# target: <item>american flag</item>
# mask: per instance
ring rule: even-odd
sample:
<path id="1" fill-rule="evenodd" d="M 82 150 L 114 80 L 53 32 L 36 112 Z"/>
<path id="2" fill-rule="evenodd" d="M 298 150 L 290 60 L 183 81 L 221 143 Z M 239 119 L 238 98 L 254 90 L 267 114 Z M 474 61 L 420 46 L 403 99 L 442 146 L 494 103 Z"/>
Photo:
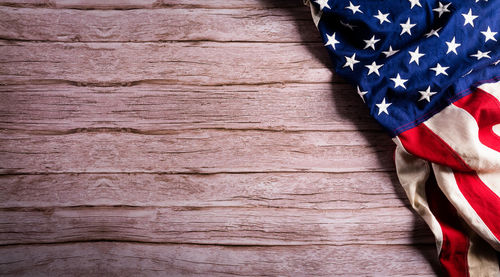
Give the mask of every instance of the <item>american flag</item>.
<path id="1" fill-rule="evenodd" d="M 371 114 L 391 136 L 396 144 L 395 160 L 398 177 L 413 207 L 424 219 L 434 234 L 440 261 L 446 273 L 451 276 L 500 276 L 499 262 L 500 240 L 500 36 L 500 0 L 403 0 L 397 1 L 377 0 L 311 0 L 305 2 L 310 5 L 313 18 L 331 58 L 334 70 L 355 86 L 358 94 L 368 107 Z"/>

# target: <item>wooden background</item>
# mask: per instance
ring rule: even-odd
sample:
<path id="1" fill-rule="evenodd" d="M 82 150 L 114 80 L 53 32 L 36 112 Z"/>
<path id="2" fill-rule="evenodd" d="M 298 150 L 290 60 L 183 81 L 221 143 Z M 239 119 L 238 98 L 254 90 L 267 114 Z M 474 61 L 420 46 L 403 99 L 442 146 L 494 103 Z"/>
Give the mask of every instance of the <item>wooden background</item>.
<path id="1" fill-rule="evenodd" d="M 423 222 L 410 209 L 395 176 L 392 158 L 393 144 L 372 119 L 353 88 L 331 72 L 329 60 L 306 7 L 298 0 L 109 0 L 0 0 L 0 274 L 4 275 L 171 276 L 329 276 L 336 275 L 425 276 L 438 274 L 433 238 Z"/>

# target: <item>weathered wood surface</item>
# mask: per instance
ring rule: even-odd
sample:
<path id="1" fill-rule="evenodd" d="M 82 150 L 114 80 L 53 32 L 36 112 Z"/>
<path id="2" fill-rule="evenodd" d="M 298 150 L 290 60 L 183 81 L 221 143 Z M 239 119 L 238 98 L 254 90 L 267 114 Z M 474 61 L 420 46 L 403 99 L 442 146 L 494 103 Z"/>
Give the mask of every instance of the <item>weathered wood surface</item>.
<path id="1" fill-rule="evenodd" d="M 377 140 L 381 143 L 387 143 L 387 138 L 369 115 L 366 108 L 350 85 L 346 84 L 298 84 L 210 86 L 165 85 L 160 83 L 151 83 L 116 87 L 92 87 L 72 86 L 67 84 L 23 85 L 0 86 L 0 128 L 7 130 L 22 130 L 31 132 L 61 134 L 70 130 L 108 127 L 140 130 L 145 133 L 171 129 L 175 130 L 199 128 L 236 129 L 256 129 L 272 131 L 371 131 L 381 133 Z M 351 133 L 357 137 L 365 136 L 365 133 Z"/>
<path id="2" fill-rule="evenodd" d="M 219 86 L 241 84 L 249 85 L 270 84 L 331 82 L 339 77 L 333 77 L 330 70 L 309 50 L 299 43 L 286 43 L 278 46 L 274 43 L 210 42 L 157 42 L 135 43 L 78 43 L 6 41 L 0 41 L 0 63 L 6 65 L 0 68 L 0 78 L 3 84 L 35 84 L 45 81 L 56 81 L 78 85 L 92 85 L 103 86 L 132 85 L 143 82 L 159 81 L 162 85 L 179 84 L 189 84 Z M 319 44 L 314 46 L 317 52 L 323 50 L 323 46 Z M 322 58 L 327 59 L 326 55 Z"/>
<path id="3" fill-rule="evenodd" d="M 281 8 L 303 8 L 300 3 L 287 0 L 255 0 L 251 1 L 229 0 L 206 0 L 204 1 L 194 0 L 110 0 L 106 1 L 96 0 L 0 0 L 0 6 L 27 7 L 60 8 L 79 9 L 115 9 L 119 10 L 136 9 L 153 9 L 157 8 L 161 9 L 170 8 L 207 8 L 216 9 L 227 8 L 231 9 L 252 8 L 258 9 Z M 272 15 L 273 13 L 268 14 Z"/>
<path id="4" fill-rule="evenodd" d="M 397 181 L 394 175 L 376 172 L 354 173 L 268 173 L 236 174 L 183 174 L 117 173 L 113 174 L 103 173 L 99 174 L 77 173 L 7 175 L 0 175 L 0 201 L 0 209 L 31 207 L 45 208 L 58 207 L 119 206 L 137 207 L 141 206 L 158 207 L 248 207 L 290 208 L 308 210 L 352 210 L 386 208 L 394 207 L 397 212 L 401 212 L 401 208 L 407 205 L 400 200 L 404 189 L 397 187 L 387 186 Z M 403 217 L 410 217 L 409 212 Z"/>
<path id="5" fill-rule="evenodd" d="M 335 246 L 310 245 L 304 246 L 275 246 L 271 247 L 253 246 L 227 246 L 168 244 L 149 244 L 105 242 L 83 243 L 23 246 L 10 246 L 0 248 L 0 255 L 8 258 L 1 262 L 9 266 L 0 267 L 0 274 L 20 276 L 47 275 L 60 275 L 69 276 L 80 275 L 84 271 L 86 276 L 166 276 L 284 276 L 348 276 L 431 276 L 435 274 L 427 267 L 421 267 L 427 262 L 415 248 L 406 245 L 394 246 L 363 245 Z M 430 257 L 435 257 L 435 250 L 428 246 L 424 246 L 421 251 Z"/>
<path id="6" fill-rule="evenodd" d="M 5 245 L 21 243 L 46 243 L 93 240 L 131 241 L 173 243 L 190 243 L 209 244 L 215 241 L 219 244 L 232 245 L 262 245 L 329 244 L 338 245 L 361 244 L 396 244 L 429 243 L 428 238 L 408 237 L 408 233 L 412 232 L 414 227 L 412 215 L 402 208 L 366 208 L 361 210 L 351 209 L 310 209 L 231 206 L 223 204 L 215 207 L 192 206 L 161 208 L 144 206 L 127 208 L 114 207 L 70 208 L 34 208 L 8 209 L 0 212 L 0 241 Z"/>
<path id="7" fill-rule="evenodd" d="M 19 9 L 11 7 L 0 6 L 0 15 L 3 19 L 0 25 L 0 38 L 6 39 L 46 41 L 73 42 L 97 41 L 108 42 L 199 41 L 200 40 L 229 42 L 233 41 L 264 42 L 270 43 L 277 42 L 318 43 L 320 37 L 318 32 L 311 32 L 310 25 L 311 16 L 301 7 L 294 5 L 289 8 L 274 9 L 271 14 L 268 8 L 262 5 L 256 6 L 255 2 L 245 1 L 226 1 L 220 3 L 219 9 L 204 3 L 205 7 L 181 6 L 158 9 L 138 9 L 114 11 L 91 10 L 84 13 L 78 10 L 64 9 L 65 10 L 31 8 Z M 221 8 L 222 4 L 228 2 L 233 5 Z M 99 1 L 104 6 L 112 1 Z M 253 6 L 241 6 L 242 3 L 248 4 Z M 53 32 L 55 26 L 57 26 L 57 32 Z M 31 31 L 36 28 L 36 32 Z"/>
<path id="8" fill-rule="evenodd" d="M 138 134 L 108 130 L 93 133 L 81 132 L 59 135 L 14 134 L 10 133 L 0 135 L 0 154 L 10 163 L 0 166 L 0 173 L 62 173 L 71 172 L 108 173 L 125 172 L 205 173 L 234 172 L 244 173 L 261 172 L 348 172 L 385 171 L 392 169 L 391 158 L 393 146 L 386 143 L 375 146 L 368 146 L 362 137 L 355 137 L 351 132 L 310 132 L 302 133 L 268 132 L 249 130 L 241 131 L 197 130 L 169 131 L 161 132 L 157 135 Z M 380 134 L 372 134 L 375 139 L 380 138 Z M 381 165 L 377 153 L 385 163 Z"/>
<path id="9" fill-rule="evenodd" d="M 146 0 L 0 0 L 0 214 L 0 275 L 57 275 L 244 276 L 364 275 L 407 276 L 409 271 L 419 276 L 435 275 L 436 259 L 432 237 L 422 221 L 411 212 L 395 176 L 392 159 L 393 144 L 374 122 L 352 87 L 330 71 L 327 57 L 306 7 L 300 1 L 270 0 L 235 1 L 207 0 L 160 1 Z"/>

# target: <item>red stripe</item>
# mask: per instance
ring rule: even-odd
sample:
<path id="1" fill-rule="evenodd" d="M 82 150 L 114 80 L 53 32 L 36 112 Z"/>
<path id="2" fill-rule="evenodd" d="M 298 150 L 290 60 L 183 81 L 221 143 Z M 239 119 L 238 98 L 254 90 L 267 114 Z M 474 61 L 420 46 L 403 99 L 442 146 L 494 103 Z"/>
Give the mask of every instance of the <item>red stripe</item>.
<path id="1" fill-rule="evenodd" d="M 400 135 L 401 142 L 407 151 L 417 156 L 435 163 L 444 165 L 453 169 L 458 187 L 466 200 L 486 225 L 493 233 L 496 238 L 500 240 L 500 197 L 495 193 L 479 179 L 476 172 L 471 169 L 450 146 L 424 124 L 420 124 L 419 126 L 407 131 Z"/>
<path id="2" fill-rule="evenodd" d="M 474 117 L 478 125 L 479 129 L 478 137 L 481 142 L 482 143 L 490 148 L 500 152 L 500 136 L 499 136 L 493 132 L 493 126 L 500 123 L 500 102 L 492 95 L 478 88 L 474 93 L 464 97 L 453 104 L 465 110 Z"/>
<path id="3" fill-rule="evenodd" d="M 469 240 L 465 229 L 455 209 L 438 187 L 435 179 L 432 174 L 425 186 L 427 200 L 431 211 L 439 223 L 443 234 L 443 242 L 439 258 L 440 262 L 442 265 L 448 276 L 469 276 L 467 257 L 469 246 Z"/>
<path id="4" fill-rule="evenodd" d="M 498 240 L 500 240 L 500 197 L 487 186 L 481 180 L 476 173 L 454 172 L 454 175 L 458 186 L 461 192 L 472 207 Z"/>
<path id="5" fill-rule="evenodd" d="M 404 132 L 398 136 L 405 149 L 410 153 L 423 159 L 455 169 L 463 171 L 472 171 L 456 152 L 445 142 L 426 126 L 421 124 L 416 127 Z"/>
<path id="6" fill-rule="evenodd" d="M 400 139 L 405 149 L 409 152 L 417 156 L 435 163 L 447 166 L 453 169 L 456 181 L 459 189 L 467 201 L 486 225 L 492 232 L 496 238 L 500 240 L 500 197 L 496 194 L 480 180 L 476 172 L 472 170 L 450 146 L 424 124 L 418 126 L 401 134 Z"/>

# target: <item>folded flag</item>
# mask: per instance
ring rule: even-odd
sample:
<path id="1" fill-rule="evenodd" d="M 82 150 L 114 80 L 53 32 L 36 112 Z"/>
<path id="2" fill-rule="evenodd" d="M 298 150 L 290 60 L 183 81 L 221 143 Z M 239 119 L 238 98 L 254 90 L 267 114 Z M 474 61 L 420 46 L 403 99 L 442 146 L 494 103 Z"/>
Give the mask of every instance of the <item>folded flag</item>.
<path id="1" fill-rule="evenodd" d="M 396 144 L 395 162 L 399 180 L 406 192 L 413 207 L 424 219 L 434 234 L 441 264 L 449 276 L 500 276 L 498 257 L 500 249 L 500 36 L 500 0 L 470 0 L 466 1 L 406 0 L 397 1 L 377 0 L 312 0 L 305 2 L 310 5 L 314 22 L 319 30 L 335 71 L 354 85 L 360 98 L 368 106 L 370 113 L 391 136 Z"/>

